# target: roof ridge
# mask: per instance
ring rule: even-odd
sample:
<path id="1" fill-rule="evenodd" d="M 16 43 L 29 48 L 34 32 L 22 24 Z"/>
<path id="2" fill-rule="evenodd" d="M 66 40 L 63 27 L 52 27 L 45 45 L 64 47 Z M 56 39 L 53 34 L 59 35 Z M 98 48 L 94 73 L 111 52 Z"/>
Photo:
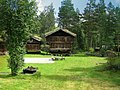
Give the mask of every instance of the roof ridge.
<path id="1" fill-rule="evenodd" d="M 45 36 L 46 37 L 60 30 L 62 30 L 62 31 L 67 33 L 75 37 L 76 35 L 76 34 L 68 30 L 68 29 L 57 28 L 52 31 L 46 33 Z"/>
<path id="2" fill-rule="evenodd" d="M 42 39 L 42 38 L 38 36 L 33 36 L 30 38 L 36 39 L 34 40 L 41 41 Z"/>

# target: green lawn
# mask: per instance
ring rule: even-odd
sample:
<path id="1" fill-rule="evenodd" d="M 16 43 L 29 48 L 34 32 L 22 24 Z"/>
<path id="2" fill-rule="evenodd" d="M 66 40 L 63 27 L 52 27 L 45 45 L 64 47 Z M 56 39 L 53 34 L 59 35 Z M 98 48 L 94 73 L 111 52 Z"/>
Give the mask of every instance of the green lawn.
<path id="1" fill-rule="evenodd" d="M 25 57 L 28 58 L 28 57 L 31 58 L 29 57 L 34 58 L 51 58 L 51 56 L 50 55 L 46 55 L 34 54 L 26 54 Z"/>
<path id="2" fill-rule="evenodd" d="M 75 55 L 77 56 L 66 57 L 66 60 L 61 61 L 57 61 L 53 64 L 26 64 L 25 67 L 30 66 L 34 66 L 39 68 L 37 73 L 33 75 L 25 74 L 20 74 L 17 76 L 13 77 L 9 75 L 10 71 L 7 67 L 7 56 L 0 56 L 0 90 L 120 90 L 120 71 L 103 71 L 103 65 L 97 63 L 106 63 L 106 62 L 105 58 L 95 57 L 88 57 L 84 55 Z M 43 56 L 39 55 L 35 56 L 31 55 L 27 55 L 24 57 L 52 57 L 50 56 Z M 40 73 L 41 71 L 41 75 L 40 77 Z"/>

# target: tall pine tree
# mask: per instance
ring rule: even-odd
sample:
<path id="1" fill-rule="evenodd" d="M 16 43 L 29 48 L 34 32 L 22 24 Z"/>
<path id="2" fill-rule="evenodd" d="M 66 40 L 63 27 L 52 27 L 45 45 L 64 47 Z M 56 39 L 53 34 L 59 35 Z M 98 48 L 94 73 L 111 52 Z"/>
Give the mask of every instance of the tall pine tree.
<path id="1" fill-rule="evenodd" d="M 112 49 L 114 44 L 115 31 L 117 22 L 116 23 L 116 19 L 115 8 L 111 2 L 110 2 L 107 7 L 107 15 L 106 24 L 105 29 L 106 27 L 105 32 L 105 37 L 106 35 L 105 39 L 105 43 L 106 49 Z"/>
<path id="2" fill-rule="evenodd" d="M 96 9 L 96 13 L 98 25 L 98 46 L 102 47 L 102 46 L 105 42 L 105 31 L 106 27 L 105 29 L 106 25 L 106 17 L 107 19 L 106 15 L 107 16 L 105 3 L 104 0 L 99 0 L 101 1 L 97 4 Z"/>
<path id="3" fill-rule="evenodd" d="M 40 34 L 44 34 L 49 31 L 53 30 L 55 27 L 55 20 L 54 11 L 53 4 L 50 5 L 44 8 L 44 11 L 40 13 L 42 14 L 39 15 L 40 20 L 39 18 L 41 25 Z"/>
<path id="4" fill-rule="evenodd" d="M 61 8 L 60 6 L 58 15 L 59 19 L 59 26 L 63 28 L 69 29 L 69 28 L 74 26 L 78 21 L 78 16 L 74 9 L 73 5 L 71 1 L 72 0 L 63 0 L 61 3 Z"/>
<path id="5" fill-rule="evenodd" d="M 89 2 L 87 4 L 86 8 L 84 10 L 83 16 L 83 20 L 84 20 L 82 24 L 83 24 L 84 34 L 85 32 L 85 39 L 86 37 L 85 42 L 86 47 L 87 51 L 90 47 L 94 47 L 95 43 L 94 44 L 95 40 L 95 36 L 97 32 L 96 33 L 97 28 L 97 24 L 95 14 L 96 5 L 95 2 L 97 1 L 93 0 L 89 0 Z"/>
<path id="6" fill-rule="evenodd" d="M 120 45 L 119 47 L 120 43 L 120 7 L 116 7 L 115 11 L 116 15 L 116 22 L 115 35 L 114 41 L 115 45 L 116 49 L 115 47 L 116 51 L 120 52 Z"/>

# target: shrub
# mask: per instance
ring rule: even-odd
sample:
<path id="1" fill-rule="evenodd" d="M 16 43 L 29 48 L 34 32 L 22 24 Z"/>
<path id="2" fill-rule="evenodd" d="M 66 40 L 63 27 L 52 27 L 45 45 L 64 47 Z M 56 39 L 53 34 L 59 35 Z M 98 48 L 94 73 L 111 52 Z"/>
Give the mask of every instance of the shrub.
<path id="1" fill-rule="evenodd" d="M 86 54 L 86 55 L 91 56 L 101 56 L 100 52 L 99 51 L 98 49 L 95 53 L 95 49 L 94 48 L 90 48 L 88 53 L 87 51 Z"/>
<path id="2" fill-rule="evenodd" d="M 117 54 L 117 53 L 111 50 L 107 50 L 106 52 L 107 58 L 108 56 L 107 61 L 108 59 L 107 63 L 108 65 L 107 64 L 107 69 L 112 70 L 120 70 L 120 58 Z"/>
<path id="3" fill-rule="evenodd" d="M 89 52 L 92 53 L 94 52 L 94 48 L 89 48 Z"/>
<path id="4" fill-rule="evenodd" d="M 101 56 L 104 57 L 106 53 L 106 50 L 103 48 L 101 48 L 100 51 Z"/>
<path id="5" fill-rule="evenodd" d="M 112 58 L 117 57 L 117 53 L 111 50 L 107 50 L 106 52 L 106 56 L 110 58 Z"/>
<path id="6" fill-rule="evenodd" d="M 120 57 L 116 57 L 112 58 L 107 58 L 108 62 L 107 60 L 107 69 L 110 70 L 120 70 Z"/>
<path id="7" fill-rule="evenodd" d="M 49 52 L 50 46 L 48 45 L 41 45 L 41 50 L 47 52 Z"/>

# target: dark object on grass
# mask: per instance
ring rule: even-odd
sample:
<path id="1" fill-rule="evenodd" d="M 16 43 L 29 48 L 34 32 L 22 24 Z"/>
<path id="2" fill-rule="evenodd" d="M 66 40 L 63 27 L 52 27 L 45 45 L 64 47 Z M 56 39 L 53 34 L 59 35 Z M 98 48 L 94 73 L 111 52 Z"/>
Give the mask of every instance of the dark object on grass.
<path id="1" fill-rule="evenodd" d="M 36 72 L 37 70 L 37 68 L 30 66 L 31 67 L 28 66 L 27 68 L 23 69 L 23 73 L 26 74 L 24 73 L 32 74 Z"/>

